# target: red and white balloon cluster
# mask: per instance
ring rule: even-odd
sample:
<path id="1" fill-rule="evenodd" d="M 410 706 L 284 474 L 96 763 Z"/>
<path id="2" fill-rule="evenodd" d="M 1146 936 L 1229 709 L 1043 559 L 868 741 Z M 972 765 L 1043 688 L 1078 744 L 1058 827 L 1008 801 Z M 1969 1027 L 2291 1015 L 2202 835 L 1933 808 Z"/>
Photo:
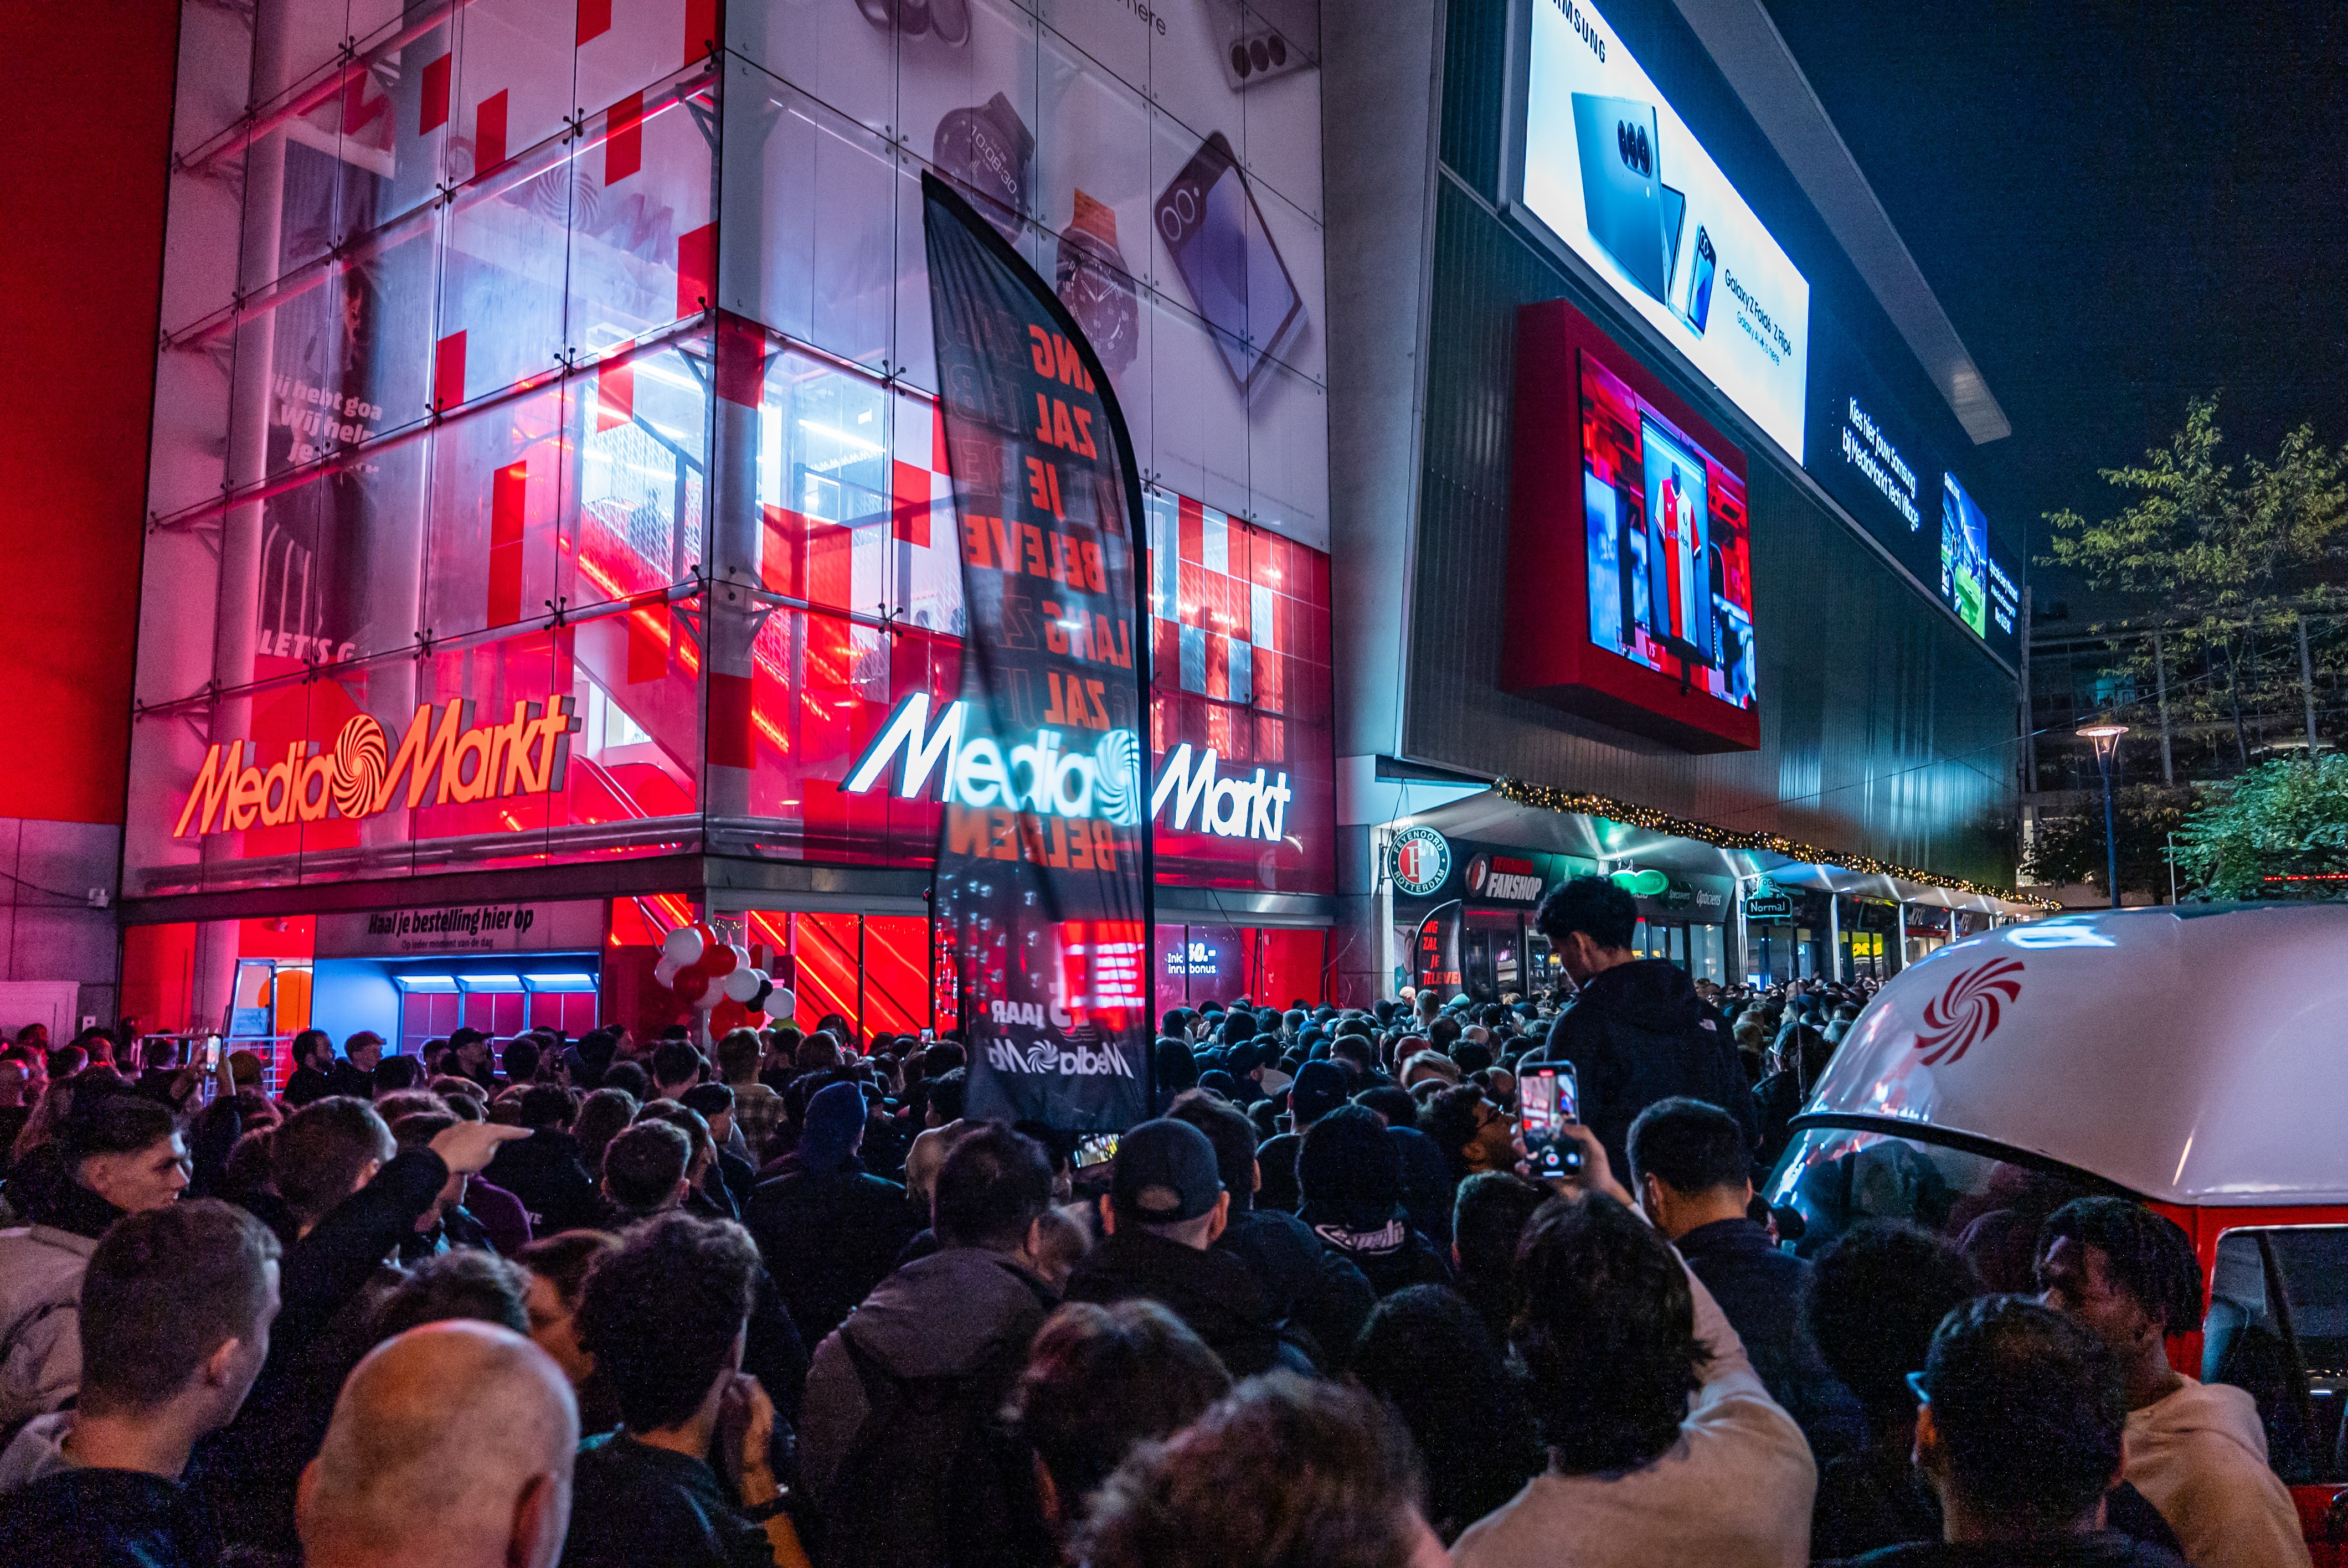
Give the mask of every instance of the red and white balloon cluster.
<path id="1" fill-rule="evenodd" d="M 772 1012 L 788 1018 L 796 1000 L 788 990 L 778 989 L 765 970 L 752 967 L 750 953 L 743 945 L 724 943 L 711 926 L 697 922 L 667 932 L 654 978 L 690 1006 L 711 1011 L 723 1000 L 731 1000 L 755 1015 Z"/>

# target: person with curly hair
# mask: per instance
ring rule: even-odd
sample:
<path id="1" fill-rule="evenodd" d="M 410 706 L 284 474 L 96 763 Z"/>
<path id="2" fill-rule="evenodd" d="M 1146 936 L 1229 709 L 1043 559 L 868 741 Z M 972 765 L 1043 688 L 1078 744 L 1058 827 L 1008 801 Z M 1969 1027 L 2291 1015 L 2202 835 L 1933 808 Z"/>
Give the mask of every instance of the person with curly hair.
<path id="1" fill-rule="evenodd" d="M 623 1425 L 582 1444 L 574 1469 L 572 1515 L 561 1560 L 574 1568 L 627 1568 L 654 1563 L 675 1568 L 764 1568 L 806 1563 L 770 1456 L 776 1408 L 757 1379 L 740 1371 L 760 1267 L 755 1243 L 738 1224 L 665 1212 L 631 1226 L 587 1271 L 575 1319 L 578 1340 L 617 1405 Z"/>

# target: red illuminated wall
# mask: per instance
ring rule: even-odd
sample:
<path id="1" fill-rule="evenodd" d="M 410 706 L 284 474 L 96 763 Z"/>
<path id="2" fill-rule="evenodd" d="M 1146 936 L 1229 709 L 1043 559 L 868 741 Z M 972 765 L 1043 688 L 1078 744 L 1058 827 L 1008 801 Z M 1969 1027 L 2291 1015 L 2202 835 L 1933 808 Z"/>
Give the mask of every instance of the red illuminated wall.
<path id="1" fill-rule="evenodd" d="M 116 824 L 121 822 L 147 448 L 155 351 L 178 6 L 162 3 L 79 7 L 53 0 L 24 0 L 0 7 L 0 57 L 8 60 L 13 110 L 0 119 L 0 169 L 6 170 L 11 243 L 0 247 L 0 292 L 13 320 L 8 371 L 0 382 L 0 556 L 10 570 L 8 630 L 0 639 L 0 692 L 6 694 L 14 765 L 0 770 L 0 816 Z"/>

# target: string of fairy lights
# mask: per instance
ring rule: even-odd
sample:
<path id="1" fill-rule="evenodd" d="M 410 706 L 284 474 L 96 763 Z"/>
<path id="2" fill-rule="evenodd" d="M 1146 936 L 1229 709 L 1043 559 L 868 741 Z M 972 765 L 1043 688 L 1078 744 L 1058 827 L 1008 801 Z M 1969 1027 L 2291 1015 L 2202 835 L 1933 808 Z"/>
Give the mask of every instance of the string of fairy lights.
<path id="1" fill-rule="evenodd" d="M 1772 853 L 1803 864 L 1827 866 L 2054 910 L 2063 907 L 2058 903 L 1987 884 L 1806 844 L 1774 833 L 1734 830 L 1602 795 L 1534 784 L 1504 775 L 1492 784 L 1493 792 L 1514 803 L 1531 808 L 1588 816 L 1658 833 L 1699 841 L 1725 849 Z"/>

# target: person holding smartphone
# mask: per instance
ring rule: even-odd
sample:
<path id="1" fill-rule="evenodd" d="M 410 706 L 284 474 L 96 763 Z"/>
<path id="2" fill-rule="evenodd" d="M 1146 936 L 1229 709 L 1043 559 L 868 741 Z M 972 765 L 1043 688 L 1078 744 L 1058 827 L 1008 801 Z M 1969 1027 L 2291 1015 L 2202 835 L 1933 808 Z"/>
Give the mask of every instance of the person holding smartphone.
<path id="1" fill-rule="evenodd" d="M 1718 1105 L 1737 1120 L 1749 1143 L 1757 1140 L 1757 1117 L 1731 1034 L 1695 993 L 1688 973 L 1668 959 L 1640 959 L 1631 948 L 1640 913 L 1631 894 L 1601 876 L 1581 876 L 1563 883 L 1543 900 L 1536 920 L 1578 990 L 1571 1006 L 1552 1024 L 1546 1046 L 1519 1064 L 1522 1071 L 1544 1063 L 1569 1063 L 1576 1070 L 1580 1120 L 1595 1132 L 1615 1170 L 1628 1170 L 1626 1139 L 1631 1123 L 1650 1103 L 1682 1095 Z"/>

